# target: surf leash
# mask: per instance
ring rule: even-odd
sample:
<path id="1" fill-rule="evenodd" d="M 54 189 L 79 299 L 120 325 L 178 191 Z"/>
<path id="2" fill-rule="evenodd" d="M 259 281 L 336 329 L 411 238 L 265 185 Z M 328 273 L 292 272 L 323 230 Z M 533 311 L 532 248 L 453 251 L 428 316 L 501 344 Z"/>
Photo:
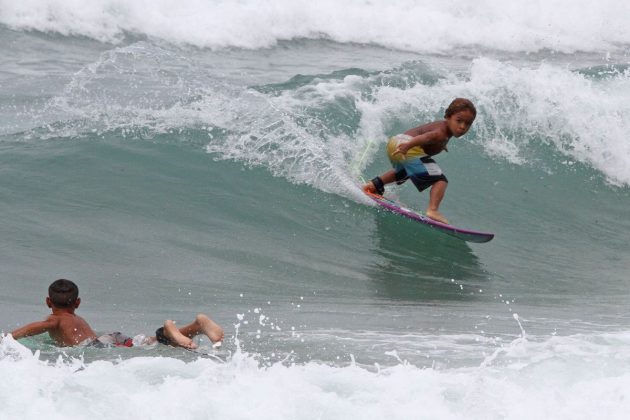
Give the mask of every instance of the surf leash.
<path id="1" fill-rule="evenodd" d="M 364 183 L 366 182 L 361 173 L 359 168 L 362 168 L 366 158 L 368 152 L 372 147 L 374 140 L 370 139 L 367 144 L 362 153 L 359 159 L 354 161 L 351 165 L 351 169 L 354 176 L 356 176 Z"/>

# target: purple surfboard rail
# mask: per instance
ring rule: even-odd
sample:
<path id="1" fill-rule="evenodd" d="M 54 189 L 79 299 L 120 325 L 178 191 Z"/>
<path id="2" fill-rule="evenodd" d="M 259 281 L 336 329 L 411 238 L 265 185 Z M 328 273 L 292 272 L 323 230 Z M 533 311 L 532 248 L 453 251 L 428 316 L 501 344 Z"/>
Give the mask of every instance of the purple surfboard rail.
<path id="1" fill-rule="evenodd" d="M 366 192 L 364 193 L 382 207 L 391 212 L 425 224 L 447 234 L 468 242 L 483 243 L 490 241 L 494 238 L 494 234 L 459 228 L 433 220 L 413 210 L 406 208 L 395 202 L 387 199 L 382 196 Z"/>

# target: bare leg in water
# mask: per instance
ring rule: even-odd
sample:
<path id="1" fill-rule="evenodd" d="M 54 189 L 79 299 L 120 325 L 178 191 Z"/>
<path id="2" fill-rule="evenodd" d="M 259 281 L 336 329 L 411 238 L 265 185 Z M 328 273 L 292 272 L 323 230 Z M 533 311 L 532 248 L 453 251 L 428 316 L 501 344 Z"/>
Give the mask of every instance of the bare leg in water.
<path id="1" fill-rule="evenodd" d="M 180 328 L 176 327 L 174 322 L 170 320 L 165 321 L 164 326 L 164 334 L 173 344 L 186 348 L 193 349 L 197 347 L 197 345 L 193 340 L 194 337 L 200 334 L 204 334 L 211 340 L 213 344 L 222 341 L 224 336 L 224 333 L 222 328 L 207 316 L 203 314 L 198 314 L 192 323 Z"/>

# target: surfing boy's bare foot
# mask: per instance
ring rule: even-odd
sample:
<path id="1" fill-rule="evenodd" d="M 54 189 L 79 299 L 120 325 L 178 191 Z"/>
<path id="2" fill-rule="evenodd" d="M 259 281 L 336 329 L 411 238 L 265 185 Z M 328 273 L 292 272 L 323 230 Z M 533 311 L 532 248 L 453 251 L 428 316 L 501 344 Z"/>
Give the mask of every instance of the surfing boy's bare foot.
<path id="1" fill-rule="evenodd" d="M 172 321 L 166 321 L 164 325 L 164 334 L 174 345 L 182 347 L 189 349 L 193 349 L 197 348 L 197 344 L 191 338 L 184 335 L 180 332 Z"/>
<path id="2" fill-rule="evenodd" d="M 369 183 L 364 184 L 362 188 L 363 191 L 368 193 L 372 193 L 372 194 L 376 193 L 376 189 L 372 182 L 367 182 Z"/>
<path id="3" fill-rule="evenodd" d="M 440 223 L 449 224 L 448 220 L 438 211 L 436 210 L 427 210 L 426 212 L 426 216 L 431 219 L 440 222 Z"/>
<path id="4" fill-rule="evenodd" d="M 364 192 L 372 194 L 379 195 L 374 184 L 370 181 L 363 186 L 362 189 Z"/>

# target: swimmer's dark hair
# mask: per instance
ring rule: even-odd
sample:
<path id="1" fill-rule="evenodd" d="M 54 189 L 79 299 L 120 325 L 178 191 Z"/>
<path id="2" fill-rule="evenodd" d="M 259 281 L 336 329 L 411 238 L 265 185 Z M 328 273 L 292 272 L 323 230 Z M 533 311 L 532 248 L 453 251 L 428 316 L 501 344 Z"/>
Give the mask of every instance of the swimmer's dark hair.
<path id="1" fill-rule="evenodd" d="M 54 306 L 64 308 L 74 306 L 78 297 L 79 290 L 77 285 L 72 281 L 65 279 L 58 279 L 49 286 L 48 293 L 49 297 L 54 305 Z"/>
<path id="2" fill-rule="evenodd" d="M 476 108 L 470 100 L 463 98 L 455 98 L 450 104 L 446 110 L 443 118 L 448 118 L 456 113 L 466 110 L 469 110 L 473 114 L 473 118 L 475 118 L 477 113 Z"/>

